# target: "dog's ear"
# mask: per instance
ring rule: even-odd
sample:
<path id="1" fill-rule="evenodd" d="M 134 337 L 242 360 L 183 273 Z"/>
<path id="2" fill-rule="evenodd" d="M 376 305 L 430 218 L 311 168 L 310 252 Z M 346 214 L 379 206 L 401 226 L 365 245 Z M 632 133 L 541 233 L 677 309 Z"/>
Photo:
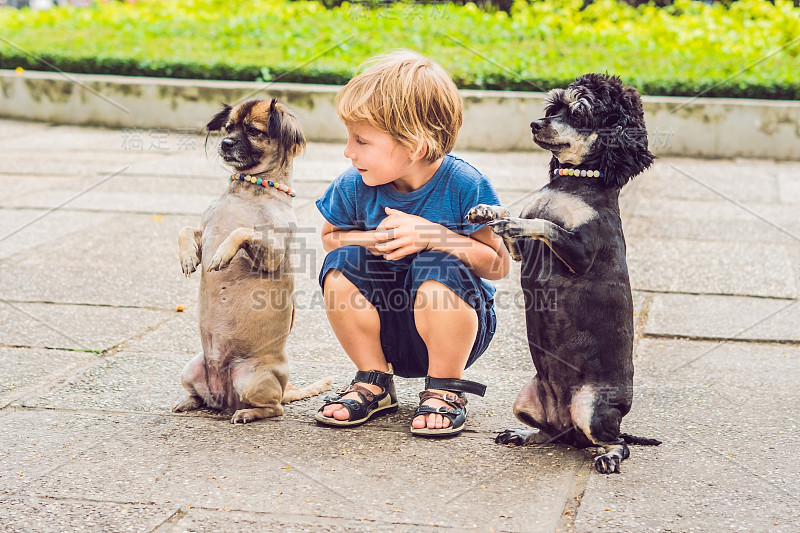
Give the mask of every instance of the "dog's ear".
<path id="1" fill-rule="evenodd" d="M 598 153 L 600 161 L 599 165 L 604 175 L 603 179 L 607 186 L 621 188 L 631 179 L 649 167 L 656 157 L 648 150 L 648 141 L 641 98 L 636 90 L 630 87 L 624 87 L 621 102 L 618 109 L 608 109 L 608 113 L 617 117 L 616 123 L 601 129 L 599 138 L 595 141 L 600 147 Z"/>
<path id="2" fill-rule="evenodd" d="M 289 158 L 298 157 L 305 147 L 306 141 L 298 120 L 283 106 L 277 103 L 276 99 L 271 100 L 268 119 L 268 137 L 273 141 L 277 143 L 278 157 L 281 164 L 285 164 Z"/>
<path id="3" fill-rule="evenodd" d="M 553 155 L 551 158 L 549 166 L 549 172 L 548 177 L 549 175 L 551 180 L 555 169 L 560 168 L 560 164 L 557 158 Z"/>
<path id="4" fill-rule="evenodd" d="M 222 110 L 217 113 L 208 123 L 206 127 L 207 132 L 218 131 L 226 124 L 229 118 L 232 106 L 224 103 L 222 105 Z"/>
<path id="5" fill-rule="evenodd" d="M 220 111 L 210 120 L 206 126 L 206 136 L 204 146 L 206 152 L 206 156 L 208 156 L 208 142 L 211 132 L 219 131 L 228 121 L 232 108 L 229 104 L 222 103 L 222 110 Z"/>

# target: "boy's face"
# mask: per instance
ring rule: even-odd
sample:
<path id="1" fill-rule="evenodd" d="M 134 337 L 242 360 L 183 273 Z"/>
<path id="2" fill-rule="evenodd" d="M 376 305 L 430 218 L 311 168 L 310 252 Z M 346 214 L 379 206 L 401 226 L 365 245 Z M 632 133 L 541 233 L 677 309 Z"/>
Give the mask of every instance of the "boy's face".
<path id="1" fill-rule="evenodd" d="M 369 186 L 377 186 L 405 178 L 411 171 L 415 161 L 411 158 L 412 152 L 395 141 L 389 134 L 365 123 L 346 125 L 348 132 L 348 141 L 343 154 L 350 160 L 361 176 L 365 184 Z"/>

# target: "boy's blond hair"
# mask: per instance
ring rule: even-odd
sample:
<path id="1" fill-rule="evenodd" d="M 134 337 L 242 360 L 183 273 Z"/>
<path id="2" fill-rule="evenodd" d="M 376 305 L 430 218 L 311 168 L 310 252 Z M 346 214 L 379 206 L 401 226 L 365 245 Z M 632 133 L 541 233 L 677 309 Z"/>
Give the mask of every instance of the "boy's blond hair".
<path id="1" fill-rule="evenodd" d="M 340 119 L 347 125 L 364 122 L 391 135 L 398 143 L 416 152 L 427 149 L 422 160 L 432 163 L 452 151 L 463 120 L 462 101 L 456 86 L 441 66 L 415 52 L 408 50 L 398 50 L 390 53 L 379 55 L 362 64 L 359 69 L 366 68 L 347 83 L 337 96 L 337 112 Z"/>

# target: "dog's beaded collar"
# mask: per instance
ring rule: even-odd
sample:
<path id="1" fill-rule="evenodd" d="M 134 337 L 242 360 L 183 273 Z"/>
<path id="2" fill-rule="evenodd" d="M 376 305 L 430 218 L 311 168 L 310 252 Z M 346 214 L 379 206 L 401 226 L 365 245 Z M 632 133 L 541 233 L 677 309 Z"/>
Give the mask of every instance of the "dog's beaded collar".
<path id="1" fill-rule="evenodd" d="M 230 181 L 240 180 L 244 181 L 248 181 L 251 183 L 265 187 L 272 187 L 287 194 L 292 198 L 296 197 L 296 193 L 289 187 L 271 180 L 262 180 L 261 178 L 257 178 L 253 176 L 242 174 L 232 174 L 230 177 Z"/>
<path id="2" fill-rule="evenodd" d="M 566 176 L 565 175 L 580 177 L 603 177 L 603 173 L 598 170 L 591 170 L 567 169 L 564 168 L 560 169 L 554 169 L 553 174 L 554 175 Z"/>

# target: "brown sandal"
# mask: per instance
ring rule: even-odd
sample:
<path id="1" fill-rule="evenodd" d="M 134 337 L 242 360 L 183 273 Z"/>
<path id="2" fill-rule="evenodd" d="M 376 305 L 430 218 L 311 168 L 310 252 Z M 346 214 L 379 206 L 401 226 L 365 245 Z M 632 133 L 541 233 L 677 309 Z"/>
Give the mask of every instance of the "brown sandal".
<path id="1" fill-rule="evenodd" d="M 374 416 L 396 412 L 398 408 L 397 395 L 393 380 L 393 374 L 377 371 L 358 371 L 350 385 L 336 391 L 336 395 L 325 398 L 325 403 L 315 415 L 315 420 L 321 424 L 342 427 L 350 427 L 359 425 L 364 423 Z M 322 412 L 325 407 L 332 404 L 339 404 L 346 408 L 350 414 L 346 420 L 338 420 L 332 417 L 325 417 Z M 380 386 L 384 390 L 377 395 L 364 387 L 356 384 L 357 382 L 366 383 Z M 359 395 L 361 401 L 354 399 L 344 399 L 343 396 L 353 391 Z"/>
<path id="2" fill-rule="evenodd" d="M 450 420 L 450 426 L 443 428 L 417 428 L 411 427 L 411 433 L 414 435 L 430 437 L 445 436 L 451 436 L 459 434 L 464 428 L 468 411 L 465 392 L 471 393 L 481 396 L 485 394 L 486 386 L 476 382 L 458 379 L 438 378 L 426 377 L 425 386 L 426 390 L 420 393 L 420 404 L 414 412 L 413 417 L 430 414 L 439 414 Z M 443 406 L 436 408 L 421 404 L 428 399 L 438 399 L 448 404 L 450 408 Z M 444 394 L 426 389 L 436 389 L 448 391 Z"/>

